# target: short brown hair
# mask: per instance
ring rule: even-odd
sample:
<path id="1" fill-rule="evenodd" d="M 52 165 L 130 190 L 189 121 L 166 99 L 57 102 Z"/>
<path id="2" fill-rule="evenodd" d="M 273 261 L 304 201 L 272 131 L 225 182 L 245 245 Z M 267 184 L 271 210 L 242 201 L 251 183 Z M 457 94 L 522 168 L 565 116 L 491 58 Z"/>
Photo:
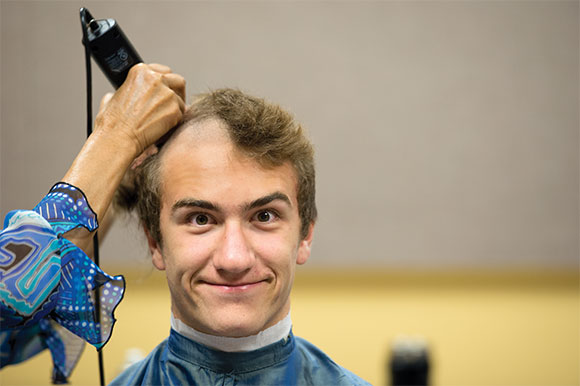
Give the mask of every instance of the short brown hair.
<path id="1" fill-rule="evenodd" d="M 209 119 L 216 119 L 222 122 L 236 148 L 265 167 L 274 167 L 289 161 L 295 170 L 297 177 L 297 198 L 301 223 L 300 235 L 303 240 L 308 233 L 310 224 L 316 220 L 314 152 L 312 145 L 306 137 L 303 129 L 290 114 L 277 105 L 269 103 L 263 99 L 250 96 L 238 90 L 230 89 L 220 89 L 199 95 L 185 113 L 180 126 L 187 125 Z M 161 242 L 159 221 L 161 201 L 160 156 L 156 154 L 148 158 L 135 172 L 134 188 L 129 188 L 125 185 L 121 187 L 119 193 L 121 206 L 126 208 L 135 207 L 141 221 L 149 233 L 157 242 Z"/>

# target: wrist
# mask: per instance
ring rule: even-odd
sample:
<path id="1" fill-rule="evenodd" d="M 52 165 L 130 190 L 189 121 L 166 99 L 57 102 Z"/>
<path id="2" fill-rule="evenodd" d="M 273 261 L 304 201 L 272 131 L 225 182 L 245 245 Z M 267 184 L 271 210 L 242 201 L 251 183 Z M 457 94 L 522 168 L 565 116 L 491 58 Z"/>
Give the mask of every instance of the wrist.
<path id="1" fill-rule="evenodd" d="M 124 160 L 130 164 L 142 151 L 141 146 L 137 140 L 122 130 L 115 130 L 114 127 L 107 130 L 98 129 L 94 131 L 87 140 L 86 145 L 88 145 L 95 150 L 109 154 L 115 157 L 115 159 Z"/>
<path id="2" fill-rule="evenodd" d="M 108 143 L 109 146 L 113 147 L 117 150 L 132 156 L 131 160 L 135 158 L 146 148 L 139 139 L 138 135 L 132 131 L 130 126 L 122 118 L 110 113 L 102 112 L 97 115 L 95 121 L 94 130 L 90 137 L 94 136 L 96 141 Z"/>

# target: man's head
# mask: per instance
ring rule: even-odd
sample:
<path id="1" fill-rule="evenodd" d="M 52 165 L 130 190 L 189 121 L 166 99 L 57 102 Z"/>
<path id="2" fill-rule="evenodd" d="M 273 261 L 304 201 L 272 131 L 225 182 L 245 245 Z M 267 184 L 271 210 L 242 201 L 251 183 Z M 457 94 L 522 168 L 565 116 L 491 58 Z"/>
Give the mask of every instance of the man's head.
<path id="1" fill-rule="evenodd" d="M 293 119 L 292 115 L 281 108 L 262 99 L 250 96 L 238 90 L 228 89 L 222 89 L 199 95 L 185 113 L 180 128 L 211 118 L 222 121 L 231 141 L 240 152 L 255 160 L 264 167 L 278 166 L 289 161 L 297 175 L 297 196 L 301 221 L 301 236 L 306 237 L 310 223 L 316 222 L 317 212 L 315 200 L 315 182 L 314 151 L 301 126 Z M 148 158 L 137 176 L 137 209 L 140 219 L 151 236 L 161 243 L 159 227 L 160 192 L 159 157 L 154 156 Z"/>
<path id="2" fill-rule="evenodd" d="M 172 298 L 172 309 L 176 317 L 198 330 L 215 335 L 244 336 L 255 334 L 281 320 L 289 310 L 289 296 L 296 264 L 304 264 L 309 256 L 315 218 L 313 151 L 300 126 L 295 123 L 290 115 L 277 106 L 234 90 L 219 90 L 199 97 L 187 112 L 183 123 L 157 154 L 146 161 L 138 181 L 139 194 L 138 211 L 147 231 L 154 264 L 158 269 L 165 270 Z"/>

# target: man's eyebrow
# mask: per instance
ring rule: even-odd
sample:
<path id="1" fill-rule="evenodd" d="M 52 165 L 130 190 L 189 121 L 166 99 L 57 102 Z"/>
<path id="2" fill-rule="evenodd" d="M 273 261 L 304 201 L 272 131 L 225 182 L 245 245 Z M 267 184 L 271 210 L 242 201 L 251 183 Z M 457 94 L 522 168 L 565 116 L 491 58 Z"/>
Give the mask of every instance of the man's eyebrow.
<path id="1" fill-rule="evenodd" d="M 214 204 L 209 201 L 192 198 L 185 198 L 179 200 L 172 205 L 171 211 L 172 213 L 181 208 L 187 207 L 192 208 L 194 207 L 218 212 L 222 210 L 218 205 Z M 292 206 L 291 201 L 286 194 L 279 192 L 276 192 L 259 198 L 243 206 L 244 210 L 246 211 L 266 205 L 276 200 L 280 200 L 286 203 L 290 206 Z"/>
<path id="2" fill-rule="evenodd" d="M 275 192 L 268 195 L 257 199 L 244 206 L 245 211 L 249 210 L 266 205 L 276 200 L 281 200 L 286 203 L 291 207 L 292 206 L 291 201 L 287 195 L 283 193 L 279 192 Z"/>
<path id="3" fill-rule="evenodd" d="M 185 198 L 179 200 L 173 204 L 171 212 L 174 212 L 179 209 L 185 207 L 195 207 L 214 211 L 218 211 L 221 209 L 217 205 L 205 200 L 196 199 L 192 198 Z"/>

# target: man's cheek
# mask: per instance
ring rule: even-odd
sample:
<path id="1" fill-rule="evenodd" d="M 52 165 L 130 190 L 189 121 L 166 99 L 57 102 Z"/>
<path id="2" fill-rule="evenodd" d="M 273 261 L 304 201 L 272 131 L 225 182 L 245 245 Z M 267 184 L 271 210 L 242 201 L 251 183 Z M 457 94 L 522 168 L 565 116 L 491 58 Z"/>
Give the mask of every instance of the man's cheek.
<path id="1" fill-rule="evenodd" d="M 285 234 L 269 234 L 269 235 L 262 237 L 255 241 L 254 246 L 256 251 L 261 255 L 267 258 L 272 259 L 276 259 L 286 255 L 290 255 L 289 245 L 291 245 L 290 239 L 289 241 Z"/>

